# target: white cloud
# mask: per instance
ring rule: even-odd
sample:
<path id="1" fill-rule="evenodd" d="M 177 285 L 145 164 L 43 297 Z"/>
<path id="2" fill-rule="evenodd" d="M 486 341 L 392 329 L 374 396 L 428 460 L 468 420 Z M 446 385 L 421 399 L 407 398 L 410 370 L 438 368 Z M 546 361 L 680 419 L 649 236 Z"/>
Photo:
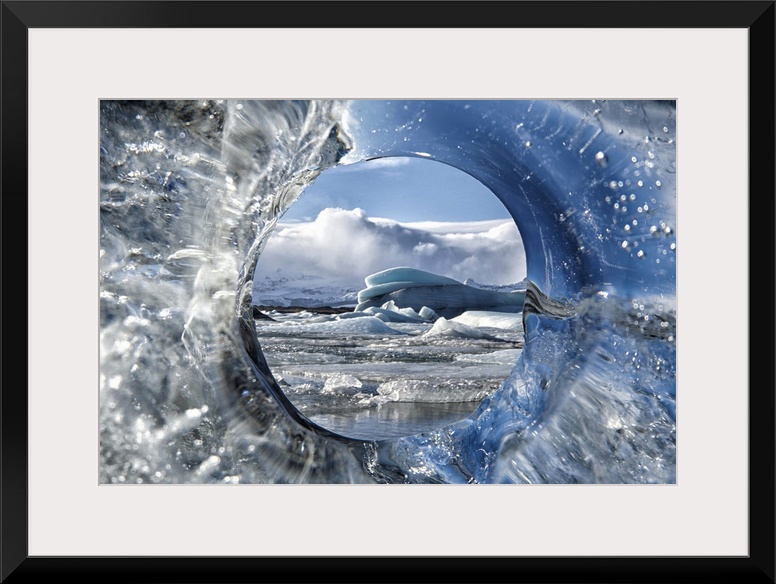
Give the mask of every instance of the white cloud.
<path id="1" fill-rule="evenodd" d="M 294 278 L 300 275 L 317 276 L 316 281 L 344 286 L 363 287 L 365 276 L 395 266 L 415 267 L 462 281 L 470 277 L 483 284 L 508 284 L 523 280 L 526 272 L 524 252 L 517 228 L 511 220 L 445 223 L 441 222 L 401 223 L 385 219 L 372 219 L 361 209 L 325 208 L 312 222 L 280 223 L 268 241 L 257 268 L 257 278 L 285 276 Z"/>

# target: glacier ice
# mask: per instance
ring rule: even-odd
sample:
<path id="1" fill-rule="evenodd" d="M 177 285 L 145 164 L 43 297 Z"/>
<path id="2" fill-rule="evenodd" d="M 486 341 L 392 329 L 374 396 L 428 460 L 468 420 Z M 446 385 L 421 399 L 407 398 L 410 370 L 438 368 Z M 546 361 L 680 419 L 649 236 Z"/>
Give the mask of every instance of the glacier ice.
<path id="1" fill-rule="evenodd" d="M 453 320 L 449 320 L 443 317 L 439 317 L 436 321 L 431 329 L 423 334 L 428 335 L 446 335 L 469 338 L 495 340 L 499 340 L 498 338 L 488 334 L 476 328 Z"/>
<path id="2" fill-rule="evenodd" d="M 365 283 L 369 289 L 371 288 L 386 284 L 391 284 L 399 282 L 408 282 L 409 286 L 428 285 L 436 285 L 459 284 L 462 282 L 447 277 L 438 275 L 421 269 L 402 266 L 387 269 L 370 275 L 365 278 Z"/>
<path id="3" fill-rule="evenodd" d="M 411 309 L 416 312 L 426 309 L 441 317 L 452 318 L 470 310 L 479 310 L 521 313 L 525 297 L 524 291 L 503 292 L 482 289 L 464 284 L 456 280 L 419 269 L 404 267 L 396 267 L 365 277 L 366 287 L 357 294 L 359 302 L 356 311 L 379 307 L 389 303 L 400 309 Z"/>
<path id="4" fill-rule="evenodd" d="M 516 331 L 522 329 L 522 314 L 514 314 L 501 312 L 487 311 L 466 311 L 450 320 L 473 327 L 478 328 L 485 327 Z"/>
<path id="5" fill-rule="evenodd" d="M 508 365 L 516 363 L 523 349 L 504 349 L 487 353 L 461 354 L 455 356 L 456 361 L 476 363 L 487 363 Z"/>
<path id="6" fill-rule="evenodd" d="M 430 308 L 425 306 L 420 309 L 419 314 L 420 317 L 426 320 L 433 321 L 439 318 L 438 314 Z"/>
<path id="7" fill-rule="evenodd" d="M 381 334 L 384 335 L 399 335 L 404 334 L 386 325 L 380 318 L 367 314 L 362 314 L 349 318 L 344 318 L 335 317 L 334 319 L 325 318 L 309 324 L 303 324 L 287 322 L 278 326 L 286 334 L 299 334 L 299 330 L 305 333 L 348 335 L 352 336 Z M 279 325 L 266 325 L 274 327 Z"/>
<path id="8" fill-rule="evenodd" d="M 385 322 L 423 323 L 427 321 L 419 316 L 415 317 L 396 310 L 387 309 L 382 307 L 366 307 L 362 313 L 373 316 Z"/>

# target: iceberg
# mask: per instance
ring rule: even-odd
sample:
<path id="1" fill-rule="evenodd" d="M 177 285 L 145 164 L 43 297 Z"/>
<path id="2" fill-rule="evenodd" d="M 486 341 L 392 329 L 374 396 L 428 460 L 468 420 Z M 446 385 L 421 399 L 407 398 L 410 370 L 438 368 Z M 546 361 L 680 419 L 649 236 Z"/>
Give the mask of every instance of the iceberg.
<path id="1" fill-rule="evenodd" d="M 518 331 L 522 330 L 522 314 L 514 314 L 490 311 L 467 311 L 451 320 L 467 325 L 471 327 L 480 328 L 484 327 L 500 329 Z"/>
<path id="2" fill-rule="evenodd" d="M 463 338 L 482 339 L 489 340 L 500 341 L 501 339 L 483 332 L 473 327 L 441 317 L 434 323 L 432 328 L 424 334 L 428 336 L 441 335 L 453 336 Z"/>
<path id="3" fill-rule="evenodd" d="M 370 288 L 386 284 L 390 284 L 400 282 L 406 282 L 412 285 L 433 285 L 462 284 L 459 281 L 416 268 L 406 267 L 394 267 L 373 274 L 365 278 L 366 285 Z"/>
<path id="4" fill-rule="evenodd" d="M 455 360 L 461 362 L 466 362 L 484 364 L 495 364 L 510 365 L 515 364 L 522 352 L 522 349 L 505 349 L 487 353 L 465 354 L 456 355 Z"/>
<path id="5" fill-rule="evenodd" d="M 344 373 L 335 373 L 326 379 L 324 386 L 321 390 L 325 393 L 335 393 L 337 392 L 357 390 L 361 389 L 363 385 L 359 379 L 352 375 Z"/>
<path id="6" fill-rule="evenodd" d="M 411 308 L 399 308 L 392 300 L 379 307 L 370 306 L 366 308 L 361 312 L 354 312 L 349 314 L 353 316 L 359 316 L 368 315 L 373 316 L 385 322 L 404 323 L 419 323 L 424 324 L 432 322 L 438 318 L 436 314 L 430 309 L 424 307 L 418 312 Z"/>
<path id="7" fill-rule="evenodd" d="M 521 313 L 526 294 L 522 291 L 502 292 L 473 287 L 453 279 L 415 268 L 405 267 L 396 267 L 370 275 L 365 278 L 366 288 L 358 293 L 358 304 L 355 310 L 359 312 L 382 307 L 388 303 L 401 310 L 410 309 L 422 316 L 424 309 L 428 315 L 435 315 L 439 317 L 454 318 L 468 311 L 485 311 L 515 313 Z"/>
<path id="8" fill-rule="evenodd" d="M 434 311 L 425 305 L 419 312 L 419 316 L 425 320 L 434 321 L 440 317 Z"/>
<path id="9" fill-rule="evenodd" d="M 379 319 L 384 322 L 420 323 L 428 322 L 420 317 L 415 317 L 408 315 L 396 310 L 393 310 L 382 307 L 368 307 L 363 312 L 363 313 Z"/>
<path id="10" fill-rule="evenodd" d="M 349 336 L 370 335 L 400 335 L 405 334 L 386 325 L 384 321 L 372 315 L 366 314 L 358 314 L 359 318 L 351 317 L 342 319 L 338 317 L 333 320 L 322 320 L 318 321 L 310 320 L 311 324 L 289 323 L 284 323 L 275 331 L 282 331 L 286 334 L 298 334 L 299 332 L 328 335 L 345 335 Z"/>

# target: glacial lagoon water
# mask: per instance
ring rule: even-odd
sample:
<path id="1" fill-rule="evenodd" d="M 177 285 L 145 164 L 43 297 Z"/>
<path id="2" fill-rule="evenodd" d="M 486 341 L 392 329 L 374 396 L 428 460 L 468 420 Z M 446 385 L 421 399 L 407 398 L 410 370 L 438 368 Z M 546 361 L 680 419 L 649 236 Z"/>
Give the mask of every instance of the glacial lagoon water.
<path id="1" fill-rule="evenodd" d="M 502 320 L 514 324 L 510 329 L 490 327 L 472 328 L 455 319 L 443 330 L 432 323 L 383 322 L 369 315 L 341 320 L 341 316 L 318 315 L 312 309 L 294 313 L 267 312 L 272 321 L 257 319 L 257 332 L 267 363 L 285 394 L 299 411 L 314 423 L 347 437 L 374 440 L 403 437 L 434 430 L 468 418 L 488 395 L 496 391 L 508 376 L 521 351 L 522 333 L 519 315 L 501 316 Z"/>

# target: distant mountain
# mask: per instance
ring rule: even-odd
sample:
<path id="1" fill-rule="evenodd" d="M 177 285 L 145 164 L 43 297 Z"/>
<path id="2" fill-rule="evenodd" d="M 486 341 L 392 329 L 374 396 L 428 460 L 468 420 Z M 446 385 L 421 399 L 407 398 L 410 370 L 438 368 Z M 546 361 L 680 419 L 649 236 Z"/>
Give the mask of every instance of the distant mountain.
<path id="1" fill-rule="evenodd" d="M 350 283 L 325 281 L 321 276 L 301 274 L 289 274 L 285 272 L 278 271 L 274 277 L 267 275 L 254 281 L 253 290 L 253 304 L 257 306 L 293 306 L 311 308 L 325 306 L 335 307 L 342 306 L 354 306 L 358 303 L 357 298 L 359 290 L 364 286 Z"/>

